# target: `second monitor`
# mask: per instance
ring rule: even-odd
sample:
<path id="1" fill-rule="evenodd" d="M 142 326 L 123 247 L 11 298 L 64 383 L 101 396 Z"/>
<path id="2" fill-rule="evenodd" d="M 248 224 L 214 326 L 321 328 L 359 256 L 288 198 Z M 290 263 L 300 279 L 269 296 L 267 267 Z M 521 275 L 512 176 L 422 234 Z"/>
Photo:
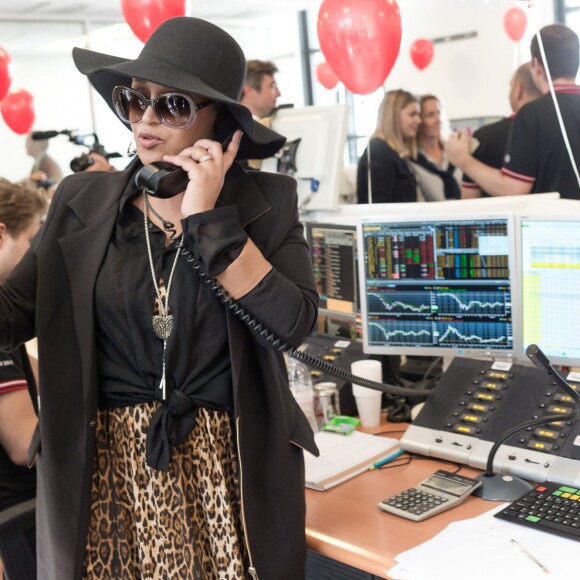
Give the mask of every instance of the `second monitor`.
<path id="1" fill-rule="evenodd" d="M 272 119 L 271 128 L 287 138 L 287 143 L 274 158 L 264 160 L 261 170 L 291 174 L 297 181 L 300 211 L 331 210 L 338 208 L 340 200 L 340 191 L 348 118 L 348 106 L 343 103 L 330 106 L 311 106 L 300 108 L 281 108 Z"/>
<path id="2" fill-rule="evenodd" d="M 451 355 L 484 352 L 506 356 L 514 350 L 512 295 L 514 291 L 515 269 L 515 250 L 512 214 L 494 214 L 490 215 L 433 216 L 384 218 L 365 218 L 361 220 L 359 236 L 359 259 L 364 351 L 376 354 Z"/>

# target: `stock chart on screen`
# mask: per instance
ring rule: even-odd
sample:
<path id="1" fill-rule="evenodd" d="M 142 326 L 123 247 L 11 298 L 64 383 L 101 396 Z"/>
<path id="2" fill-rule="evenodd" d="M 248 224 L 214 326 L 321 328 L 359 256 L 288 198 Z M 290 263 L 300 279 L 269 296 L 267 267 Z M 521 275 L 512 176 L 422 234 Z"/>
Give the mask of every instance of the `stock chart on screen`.
<path id="1" fill-rule="evenodd" d="M 509 351 L 513 350 L 511 263 L 514 252 L 511 218 L 506 216 L 442 219 L 430 216 L 419 220 L 363 220 L 361 227 L 362 256 L 361 267 L 363 319 L 365 342 L 368 352 L 384 353 L 436 354 L 447 351 L 460 352 L 464 350 Z"/>

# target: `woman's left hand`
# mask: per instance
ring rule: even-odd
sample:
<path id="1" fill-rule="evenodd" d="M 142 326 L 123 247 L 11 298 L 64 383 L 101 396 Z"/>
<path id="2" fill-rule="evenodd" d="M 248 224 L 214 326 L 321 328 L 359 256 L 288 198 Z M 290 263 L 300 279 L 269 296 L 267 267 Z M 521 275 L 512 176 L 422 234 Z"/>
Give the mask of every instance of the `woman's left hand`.
<path id="1" fill-rule="evenodd" d="M 185 149 L 178 155 L 164 155 L 163 160 L 178 166 L 188 173 L 189 183 L 185 191 L 181 207 L 181 211 L 184 218 L 192 214 L 209 210 L 214 208 L 218 197 L 223 185 L 226 173 L 232 165 L 238 151 L 243 131 L 237 130 L 234 134 L 226 150 L 222 152 L 222 143 L 206 139 L 201 139 L 192 146 Z"/>

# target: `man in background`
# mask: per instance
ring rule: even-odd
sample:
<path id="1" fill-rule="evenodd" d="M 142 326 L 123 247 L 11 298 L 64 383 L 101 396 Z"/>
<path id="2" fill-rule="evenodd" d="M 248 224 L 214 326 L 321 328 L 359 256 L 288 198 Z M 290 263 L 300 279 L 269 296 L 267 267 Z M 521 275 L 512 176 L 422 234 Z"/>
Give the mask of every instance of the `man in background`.
<path id="1" fill-rule="evenodd" d="M 578 37 L 574 31 L 562 24 L 553 24 L 542 28 L 533 38 L 531 44 L 531 67 L 534 83 L 544 96 L 522 107 L 513 121 L 502 167 L 497 169 L 484 164 L 469 153 L 469 136 L 463 131 L 455 132 L 447 142 L 446 149 L 450 161 L 457 166 L 485 191 L 492 196 L 525 194 L 557 191 L 565 198 L 580 199 L 580 188 L 558 119 L 552 96 L 548 90 L 548 68 L 554 87 L 555 95 L 567 134 L 572 152 L 576 152 L 575 165 L 580 160 L 580 87 L 575 82 L 580 62 L 580 45 Z M 547 63 L 542 59 L 537 34 L 541 35 Z"/>
<path id="2" fill-rule="evenodd" d="M 36 383 L 29 358 L 25 346 L 21 345 L 16 350 L 9 352 L 0 351 L 0 511 L 36 496 L 36 474 L 35 469 L 28 468 L 28 451 L 37 422 L 37 396 Z M 31 240 L 38 230 L 47 208 L 47 199 L 39 190 L 16 185 L 4 179 L 0 179 L 0 283 L 3 283 L 28 249 Z M 26 534 L 33 547 L 35 539 L 35 529 L 29 529 Z M 2 572 L 2 565 L 0 561 L 0 577 Z"/>
<path id="3" fill-rule="evenodd" d="M 277 99 L 281 94 L 279 90 L 274 76 L 278 71 L 277 66 L 270 61 L 250 60 L 247 63 L 246 77 L 241 100 L 241 104 L 247 107 L 251 112 L 255 119 L 260 120 L 265 118 L 271 115 L 276 106 Z"/>
<path id="4" fill-rule="evenodd" d="M 30 172 L 29 179 L 46 188 L 59 183 L 63 177 L 61 168 L 53 158 L 49 156 L 47 151 L 49 144 L 48 139 L 36 140 L 32 138 L 32 133 L 27 135 L 25 145 L 27 154 L 35 159 Z"/>
<path id="5" fill-rule="evenodd" d="M 509 100 L 512 111 L 512 115 L 494 123 L 482 127 L 475 132 L 473 137 L 479 144 L 473 155 L 474 158 L 491 167 L 498 169 L 502 167 L 506 147 L 513 120 L 520 109 L 526 104 L 542 96 L 542 92 L 537 88 L 532 77 L 531 66 L 529 62 L 520 66 L 514 73 L 510 82 Z M 489 197 L 488 193 L 483 191 L 468 175 L 463 175 L 461 198 Z"/>

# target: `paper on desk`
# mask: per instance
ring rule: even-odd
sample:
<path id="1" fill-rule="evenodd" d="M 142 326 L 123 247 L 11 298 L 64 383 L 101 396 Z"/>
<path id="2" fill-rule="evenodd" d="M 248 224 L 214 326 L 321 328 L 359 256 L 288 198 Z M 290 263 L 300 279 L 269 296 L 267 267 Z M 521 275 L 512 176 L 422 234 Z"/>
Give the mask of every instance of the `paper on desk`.
<path id="1" fill-rule="evenodd" d="M 475 518 L 452 523 L 432 539 L 395 557 L 398 563 L 388 571 L 389 577 L 395 580 L 502 580 L 508 578 L 512 580 L 571 580 L 579 576 L 580 554 L 578 542 L 494 518 L 493 514 L 509 504 L 503 504 Z M 548 569 L 548 574 L 525 555 L 518 546 L 509 542 L 513 538 Z"/>
<path id="2" fill-rule="evenodd" d="M 392 449 L 400 443 L 397 439 L 367 434 L 359 431 L 355 431 L 348 435 L 344 435 L 323 431 L 315 434 L 315 439 L 320 452 L 320 457 L 315 457 L 305 452 L 305 471 L 306 487 L 320 491 L 325 490 L 367 470 L 373 463 L 387 456 Z"/>

